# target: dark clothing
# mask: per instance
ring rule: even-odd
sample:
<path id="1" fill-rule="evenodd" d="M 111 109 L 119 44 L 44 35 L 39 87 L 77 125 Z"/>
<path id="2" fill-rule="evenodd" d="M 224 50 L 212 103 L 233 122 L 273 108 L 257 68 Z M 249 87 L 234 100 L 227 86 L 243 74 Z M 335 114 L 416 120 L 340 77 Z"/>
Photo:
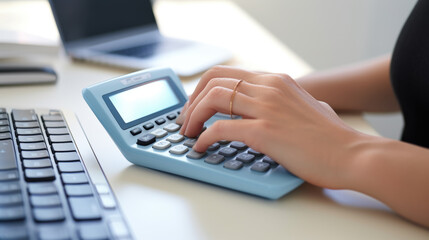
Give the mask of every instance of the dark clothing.
<path id="1" fill-rule="evenodd" d="M 391 79 L 393 87 L 403 113 L 405 124 L 402 135 L 402 140 L 414 144 L 429 148 L 429 0 L 419 0 L 411 13 L 404 26 L 397 41 L 392 57 L 391 66 Z"/>

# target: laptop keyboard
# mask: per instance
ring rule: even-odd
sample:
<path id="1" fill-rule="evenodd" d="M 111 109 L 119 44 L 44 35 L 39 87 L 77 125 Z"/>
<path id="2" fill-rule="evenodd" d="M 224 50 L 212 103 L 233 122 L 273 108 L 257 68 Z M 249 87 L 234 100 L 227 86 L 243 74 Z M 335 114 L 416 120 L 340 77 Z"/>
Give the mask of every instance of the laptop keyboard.
<path id="1" fill-rule="evenodd" d="M 55 110 L 44 111 L 40 114 L 33 109 L 27 110 L 14 109 L 9 112 L 4 108 L 0 108 L 0 239 L 53 239 L 57 240 L 68 239 L 131 239 L 130 234 L 114 197 L 106 180 L 96 183 L 92 182 L 89 174 L 79 153 L 79 147 L 75 142 L 63 114 L 59 111 Z"/>
<path id="2" fill-rule="evenodd" d="M 187 45 L 189 45 L 189 43 L 185 41 L 177 40 L 171 40 L 165 39 L 165 40 L 149 43 L 143 45 L 139 45 L 127 48 L 111 51 L 110 53 L 121 55 L 141 58 L 145 58 L 149 57 L 165 52 L 171 51 Z"/>

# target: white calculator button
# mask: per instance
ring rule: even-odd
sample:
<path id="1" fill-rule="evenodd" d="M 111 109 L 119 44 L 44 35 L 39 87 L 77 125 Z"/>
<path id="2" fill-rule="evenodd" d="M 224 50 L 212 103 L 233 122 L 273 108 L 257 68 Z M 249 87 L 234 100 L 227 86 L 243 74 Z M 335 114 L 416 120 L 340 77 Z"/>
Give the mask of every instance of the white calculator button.
<path id="1" fill-rule="evenodd" d="M 181 126 L 175 123 L 171 123 L 169 124 L 163 128 L 165 130 L 169 132 L 175 132 L 179 130 Z"/>
<path id="2" fill-rule="evenodd" d="M 173 134 L 169 136 L 166 140 L 172 142 L 172 143 L 176 143 L 181 141 L 184 140 L 184 136 L 179 134 Z"/>
<path id="3" fill-rule="evenodd" d="M 156 136 L 156 138 L 161 138 L 167 135 L 167 131 L 166 131 L 162 129 L 157 129 L 153 131 L 150 133 Z"/>
<path id="4" fill-rule="evenodd" d="M 151 146 L 153 147 L 153 148 L 161 150 L 165 149 L 171 146 L 170 142 L 164 140 L 160 140 L 162 141 L 157 142 Z"/>
<path id="5" fill-rule="evenodd" d="M 180 155 L 178 154 L 183 154 L 187 152 L 189 150 L 186 146 L 182 145 L 177 145 L 173 147 L 169 150 L 170 153 Z"/>

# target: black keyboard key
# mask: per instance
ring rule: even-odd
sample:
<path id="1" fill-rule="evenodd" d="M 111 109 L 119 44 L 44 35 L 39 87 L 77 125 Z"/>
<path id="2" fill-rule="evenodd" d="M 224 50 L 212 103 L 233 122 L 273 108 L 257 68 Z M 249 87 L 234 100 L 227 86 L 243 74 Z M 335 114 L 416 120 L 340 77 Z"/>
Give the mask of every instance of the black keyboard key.
<path id="1" fill-rule="evenodd" d="M 49 115 L 45 114 L 43 115 L 42 116 L 42 120 L 46 122 L 51 121 L 62 121 L 64 120 L 62 116 L 59 114 L 53 115 Z"/>
<path id="2" fill-rule="evenodd" d="M 36 151 L 22 151 L 21 154 L 22 158 L 27 159 L 31 159 L 48 158 L 49 156 L 49 154 L 47 150 L 40 150 Z"/>
<path id="3" fill-rule="evenodd" d="M 6 181 L 17 180 L 19 178 L 18 171 L 16 170 L 9 170 L 5 171 L 0 171 L 0 181 Z"/>
<path id="4" fill-rule="evenodd" d="M 155 123 L 158 125 L 164 124 L 166 121 L 166 120 L 162 118 L 158 118 L 160 119 L 155 120 Z"/>
<path id="5" fill-rule="evenodd" d="M 54 168 L 40 168 L 38 169 L 25 169 L 25 177 L 26 181 L 34 182 L 35 181 L 51 181 L 55 179 L 55 173 L 53 169 Z"/>
<path id="6" fill-rule="evenodd" d="M 35 128 L 39 127 L 39 123 L 36 121 L 32 121 L 34 122 L 15 122 L 15 127 L 18 128 L 25 128 L 23 129 L 31 128 Z"/>
<path id="7" fill-rule="evenodd" d="M 36 121 L 37 121 L 37 116 L 34 109 L 13 109 L 11 114 L 14 121 L 17 122 Z"/>
<path id="8" fill-rule="evenodd" d="M 212 154 L 210 155 L 206 158 L 205 159 L 204 161 L 207 163 L 212 164 L 219 164 L 225 160 L 224 156 L 216 154 Z"/>
<path id="9" fill-rule="evenodd" d="M 58 152 L 54 154 L 56 161 L 60 162 L 61 161 L 76 161 L 80 160 L 79 156 L 78 156 L 77 152 Z"/>
<path id="10" fill-rule="evenodd" d="M 42 150 L 48 149 L 46 148 L 46 144 L 43 142 L 38 142 L 36 143 L 21 143 L 19 144 L 19 148 L 22 152 L 23 150 L 25 151 Z"/>
<path id="11" fill-rule="evenodd" d="M 82 162 L 59 162 L 58 164 L 58 168 L 60 172 L 82 172 L 84 171 L 83 166 L 81 163 Z"/>
<path id="12" fill-rule="evenodd" d="M 267 172 L 269 170 L 270 166 L 271 165 L 265 162 L 256 162 L 256 163 L 252 165 L 251 170 L 259 172 Z"/>
<path id="13" fill-rule="evenodd" d="M 0 224 L 1 222 L 5 222 L 21 220 L 25 219 L 25 214 L 24 207 L 22 206 L 9 206 L 7 207 L 0 207 Z M 1 227 L 1 223 L 0 225 Z"/>
<path id="14" fill-rule="evenodd" d="M 88 184 L 75 184 L 71 185 L 65 185 L 65 191 L 68 197 L 69 196 L 89 196 L 93 195 L 92 189 L 90 185 Z"/>
<path id="15" fill-rule="evenodd" d="M 0 133 L 10 132 L 10 128 L 7 126 L 0 126 Z"/>
<path id="16" fill-rule="evenodd" d="M 60 207 L 53 207 L 51 208 L 33 208 L 33 216 L 35 221 L 40 222 L 48 222 L 63 221 L 65 218 L 65 216 L 62 208 Z"/>
<path id="17" fill-rule="evenodd" d="M 76 151 L 76 149 L 73 143 L 53 143 L 52 146 L 52 151 L 55 152 L 71 152 Z"/>
<path id="18" fill-rule="evenodd" d="M 9 126 L 9 124 L 8 120 L 0 120 L 0 126 Z"/>
<path id="19" fill-rule="evenodd" d="M 92 222 L 80 226 L 79 231 L 79 235 L 80 239 L 85 240 L 102 240 L 107 239 L 109 238 L 106 226 L 101 222 L 96 222 L 92 223 Z"/>
<path id="20" fill-rule="evenodd" d="M 151 144 L 155 142 L 156 140 L 156 136 L 152 134 L 147 134 L 143 136 L 139 138 L 138 137 L 137 144 L 139 145 L 146 146 Z"/>
<path id="21" fill-rule="evenodd" d="M 21 193 L 10 193 L 8 194 L 1 194 L 0 197 L 0 206 L 5 207 L 5 206 L 16 205 L 22 205 L 23 202 L 22 195 Z"/>
<path id="22" fill-rule="evenodd" d="M 143 124 L 143 128 L 146 130 L 148 130 L 154 128 L 154 124 L 152 123 L 148 123 L 144 125 Z"/>
<path id="23" fill-rule="evenodd" d="M 45 158 L 43 159 L 34 159 L 28 160 L 30 159 L 25 159 L 23 160 L 23 164 L 24 168 L 41 168 L 52 167 L 52 164 L 50 159 L 49 158 Z"/>
<path id="24" fill-rule="evenodd" d="M 19 182 L 15 181 L 10 181 L 6 182 L 0 182 L 0 194 L 2 194 L 18 192 L 21 190 Z"/>
<path id="25" fill-rule="evenodd" d="M 43 142 L 44 140 L 44 139 L 42 135 L 31 135 L 27 136 L 23 135 L 19 135 L 18 137 L 18 141 L 21 143 L 26 143 Z"/>
<path id="26" fill-rule="evenodd" d="M 15 153 L 13 145 L 12 140 L 3 140 L 1 141 L 0 142 L 0 170 L 16 169 L 17 165 L 15 157 Z"/>
<path id="27" fill-rule="evenodd" d="M 25 222 L 19 221 L 21 222 L 13 222 L 5 224 L 0 224 L 0 239 L 15 240 L 17 240 L 28 239 L 28 235 L 27 228 Z"/>
<path id="28" fill-rule="evenodd" d="M 72 214 L 75 220 L 96 220 L 101 218 L 101 215 L 100 210 L 95 198 L 91 196 L 87 197 L 69 197 L 70 209 L 71 207 Z"/>
<path id="29" fill-rule="evenodd" d="M 47 122 L 44 122 L 45 127 L 48 128 L 65 128 L 66 126 L 65 122 L 63 121 L 52 121 Z"/>
<path id="30" fill-rule="evenodd" d="M 40 135 L 41 133 L 41 129 L 39 128 L 35 128 L 25 129 L 21 128 L 16 130 L 17 135 Z"/>
<path id="31" fill-rule="evenodd" d="M 68 132 L 67 128 L 47 128 L 46 130 L 49 136 L 50 135 L 63 135 L 68 134 Z"/>
<path id="32" fill-rule="evenodd" d="M 51 135 L 49 138 L 50 143 L 59 143 L 68 142 L 72 142 L 71 136 L 69 135 Z"/>
<path id="33" fill-rule="evenodd" d="M 0 113 L 0 120 L 7 120 L 8 119 L 8 115 L 5 113 Z"/>
<path id="34" fill-rule="evenodd" d="M 11 138 L 11 134 L 8 132 L 4 132 L 6 133 L 0 133 L 0 140 L 12 139 Z"/>
<path id="35" fill-rule="evenodd" d="M 33 195 L 35 194 L 37 195 L 52 194 L 57 193 L 57 189 L 54 183 L 52 182 L 49 182 L 45 183 L 29 183 L 28 186 L 28 192 Z"/>
<path id="36" fill-rule="evenodd" d="M 234 141 L 232 143 L 231 141 L 230 147 L 235 148 L 239 150 L 244 150 L 248 148 L 248 146 L 242 142 Z"/>
<path id="37" fill-rule="evenodd" d="M 61 202 L 60 197 L 56 194 L 53 194 L 49 195 L 34 195 L 30 196 L 30 202 L 33 207 L 52 207 L 61 206 Z"/>
<path id="38" fill-rule="evenodd" d="M 221 149 L 219 149 L 221 150 L 217 153 L 226 157 L 232 157 L 236 155 L 238 151 L 237 150 L 237 149 L 229 147 L 225 147 Z"/>
<path id="39" fill-rule="evenodd" d="M 142 131 L 142 129 L 141 129 L 137 127 L 138 128 L 135 128 L 131 130 L 130 129 L 130 133 L 134 136 L 135 136 L 141 133 Z"/>
<path id="40" fill-rule="evenodd" d="M 85 173 L 62 173 L 61 176 L 64 184 L 75 184 L 88 183 L 88 179 Z"/>
<path id="41" fill-rule="evenodd" d="M 236 160 L 240 161 L 246 164 L 253 162 L 255 160 L 255 156 L 253 154 L 243 153 L 242 153 L 237 156 Z"/>
<path id="42" fill-rule="evenodd" d="M 50 224 L 46 225 L 39 225 L 38 228 L 38 234 L 39 240 L 70 240 L 71 236 L 68 228 L 67 225 L 59 225 L 57 224 L 53 225 Z"/>

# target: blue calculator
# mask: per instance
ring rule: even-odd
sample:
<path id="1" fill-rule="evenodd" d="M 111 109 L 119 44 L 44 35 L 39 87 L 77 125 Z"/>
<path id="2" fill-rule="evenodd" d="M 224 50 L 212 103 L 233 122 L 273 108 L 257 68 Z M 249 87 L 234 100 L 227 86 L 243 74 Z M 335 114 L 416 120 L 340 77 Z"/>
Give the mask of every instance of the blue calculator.
<path id="1" fill-rule="evenodd" d="M 179 134 L 180 125 L 176 124 L 175 120 L 188 98 L 179 79 L 171 69 L 167 68 L 149 69 L 129 74 L 88 87 L 83 90 L 83 96 L 90 107 L 127 160 L 137 165 L 159 170 L 251 194 L 271 199 L 277 199 L 301 185 L 304 181 L 289 172 L 269 157 L 248 147 L 244 143 L 236 141 L 222 141 L 215 143 L 204 153 L 195 152 L 191 149 L 197 139 L 189 138 Z M 214 122 L 220 119 L 230 119 L 226 115 L 216 114 L 205 123 L 206 128 L 211 126 Z"/>

